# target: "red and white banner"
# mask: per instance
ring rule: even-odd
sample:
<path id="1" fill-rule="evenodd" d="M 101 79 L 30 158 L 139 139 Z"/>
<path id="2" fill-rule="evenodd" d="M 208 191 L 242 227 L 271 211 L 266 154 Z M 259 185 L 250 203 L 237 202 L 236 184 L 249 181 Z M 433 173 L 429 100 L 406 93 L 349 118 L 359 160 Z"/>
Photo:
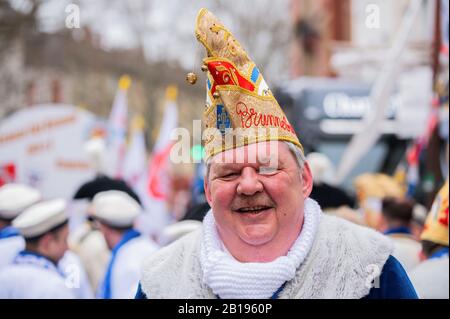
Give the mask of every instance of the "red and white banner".
<path id="1" fill-rule="evenodd" d="M 176 103 L 177 89 L 174 87 L 169 87 L 167 90 L 166 104 L 163 118 L 158 137 L 155 144 L 152 154 L 152 158 L 149 167 L 148 190 L 151 197 L 155 200 L 162 200 L 166 199 L 168 190 L 169 180 L 168 168 L 170 151 L 174 143 L 170 137 L 173 130 L 177 127 L 178 121 L 178 112 Z"/>

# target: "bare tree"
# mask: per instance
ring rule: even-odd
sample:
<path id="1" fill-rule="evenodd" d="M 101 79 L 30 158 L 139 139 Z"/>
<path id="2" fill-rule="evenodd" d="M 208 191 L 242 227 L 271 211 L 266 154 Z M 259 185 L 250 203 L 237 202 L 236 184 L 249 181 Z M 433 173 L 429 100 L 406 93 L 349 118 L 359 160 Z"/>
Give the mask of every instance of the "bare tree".
<path id="1" fill-rule="evenodd" d="M 0 106 L 0 118 L 21 106 L 24 89 L 23 72 L 24 74 L 24 47 L 25 37 L 36 31 L 37 21 L 37 13 L 40 6 L 46 1 L 42 0 L 15 0 L 13 4 L 11 1 L 0 1 L 0 77 L 1 81 L 0 90 L 0 95 L 1 99 Z"/>
<path id="2" fill-rule="evenodd" d="M 188 68 L 196 66 L 203 55 L 193 35 L 195 16 L 200 7 L 205 6 L 217 15 L 231 30 L 240 41 L 267 77 L 276 80 L 287 78 L 287 72 L 283 72 L 287 67 L 287 57 L 291 28 L 289 16 L 289 0 L 278 0 L 275 4 L 272 0 L 244 1 L 216 0 L 217 1 L 195 0 L 191 1 L 175 0 L 160 2 L 144 0 L 120 1 L 116 0 L 95 0 L 97 13 L 93 22 L 103 27 L 97 30 L 101 34 L 106 32 L 113 22 L 116 28 L 120 25 L 129 32 L 129 37 L 134 39 L 136 44 L 150 61 L 168 61 L 180 64 Z M 80 0 L 81 12 L 88 9 L 91 3 L 85 0 Z M 115 21 L 108 20 L 108 12 L 114 12 Z"/>
<path id="3" fill-rule="evenodd" d="M 0 53 L 6 49 L 11 41 L 18 37 L 23 36 L 24 33 L 32 31 L 36 29 L 37 21 L 37 13 L 44 0 L 16 0 L 14 7 L 10 1 L 0 1 Z"/>

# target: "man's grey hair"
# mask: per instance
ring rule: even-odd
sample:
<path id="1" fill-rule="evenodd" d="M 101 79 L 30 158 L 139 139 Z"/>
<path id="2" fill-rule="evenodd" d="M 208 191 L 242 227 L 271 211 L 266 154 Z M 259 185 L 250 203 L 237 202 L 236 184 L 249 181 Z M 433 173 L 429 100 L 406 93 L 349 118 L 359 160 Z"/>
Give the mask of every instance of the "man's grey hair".
<path id="1" fill-rule="evenodd" d="M 306 158 L 301 148 L 295 144 L 291 142 L 285 141 L 283 141 L 288 147 L 291 152 L 294 156 L 299 167 L 300 171 L 302 171 L 305 163 L 306 162 Z M 212 162 L 212 157 L 210 157 L 206 162 L 206 169 L 205 180 L 208 180 L 209 176 L 210 169 Z"/>
<path id="2" fill-rule="evenodd" d="M 291 142 L 284 141 L 285 145 L 286 143 L 289 149 L 296 159 L 298 165 L 301 170 L 302 170 L 306 161 L 306 158 L 303 151 L 300 147 L 295 144 L 294 144 Z"/>

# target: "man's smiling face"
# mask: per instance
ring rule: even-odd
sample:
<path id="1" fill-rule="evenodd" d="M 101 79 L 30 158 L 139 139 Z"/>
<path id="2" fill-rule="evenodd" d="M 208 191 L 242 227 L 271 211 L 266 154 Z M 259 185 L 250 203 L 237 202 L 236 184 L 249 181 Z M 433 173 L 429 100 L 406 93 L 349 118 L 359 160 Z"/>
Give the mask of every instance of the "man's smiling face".
<path id="1" fill-rule="evenodd" d="M 245 256 L 239 256 L 239 248 L 272 249 L 289 249 L 293 242 L 299 235 L 303 222 L 303 211 L 304 199 L 309 195 L 312 185 L 312 178 L 306 163 L 302 172 L 295 157 L 284 142 L 271 141 L 252 144 L 235 149 L 229 150 L 215 156 L 211 162 L 208 176 L 205 182 L 206 197 L 212 208 L 220 236 L 227 249 L 238 259 L 245 260 Z M 270 154 L 275 155 L 276 160 L 270 160 L 265 156 L 259 154 Z M 240 161 L 232 160 L 220 161 L 219 157 L 227 159 L 244 159 Z"/>

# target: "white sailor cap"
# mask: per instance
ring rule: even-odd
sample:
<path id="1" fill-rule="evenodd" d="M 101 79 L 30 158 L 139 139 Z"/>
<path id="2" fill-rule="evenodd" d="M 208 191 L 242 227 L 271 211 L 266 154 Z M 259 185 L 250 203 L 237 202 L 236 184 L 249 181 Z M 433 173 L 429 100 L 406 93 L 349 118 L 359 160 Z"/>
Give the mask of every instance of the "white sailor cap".
<path id="1" fill-rule="evenodd" d="M 94 196 L 92 205 L 93 211 L 91 216 L 108 225 L 115 227 L 127 227 L 132 226 L 134 221 L 141 211 L 141 208 L 138 202 L 125 192 L 115 190 L 111 190 L 98 193 Z"/>
<path id="2" fill-rule="evenodd" d="M 12 184 L 6 184 L 0 187 L 0 218 L 6 219 L 8 220 L 16 218 L 20 213 L 30 206 L 36 203 L 41 199 L 41 195 L 39 191 L 29 186 L 22 184 L 10 183 Z"/>
<path id="3" fill-rule="evenodd" d="M 21 214 L 13 220 L 12 225 L 17 228 L 21 235 L 26 238 L 33 238 L 42 235 L 67 221 L 68 217 L 66 213 L 66 209 L 67 205 L 65 200 L 61 199 L 53 199 L 36 204 L 27 209 Z"/>

